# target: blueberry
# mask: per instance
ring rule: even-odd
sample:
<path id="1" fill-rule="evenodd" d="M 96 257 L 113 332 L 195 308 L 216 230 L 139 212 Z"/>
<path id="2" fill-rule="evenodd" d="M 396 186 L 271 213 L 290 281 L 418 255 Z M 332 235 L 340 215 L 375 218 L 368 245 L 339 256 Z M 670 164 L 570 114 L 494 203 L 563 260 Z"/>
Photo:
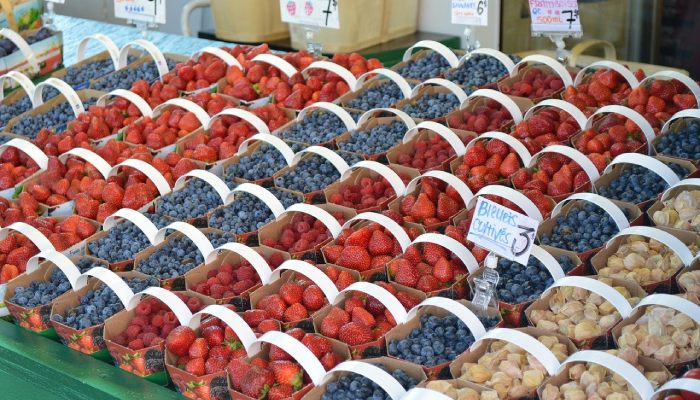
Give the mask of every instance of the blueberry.
<path id="1" fill-rule="evenodd" d="M 598 192 L 601 196 L 634 204 L 642 203 L 655 197 L 668 188 L 668 184 L 654 171 L 638 165 L 635 165 L 621 172 L 620 175 L 607 186 L 603 186 L 598 189 Z M 689 171 L 676 163 L 668 163 L 669 168 L 681 179 L 688 175 Z"/>
<path id="2" fill-rule="evenodd" d="M 451 66 L 447 59 L 438 53 L 430 50 L 425 56 L 417 60 L 410 60 L 403 66 L 395 71 L 405 78 L 409 79 L 424 80 L 437 77 L 446 71 L 451 68 Z"/>
<path id="3" fill-rule="evenodd" d="M 64 127 L 70 121 L 74 119 L 74 112 L 70 104 L 65 101 L 44 112 L 36 115 L 25 114 L 20 116 L 19 121 L 16 121 L 10 128 L 10 132 L 14 134 L 25 136 L 31 139 L 35 137 L 42 128 L 46 128 L 54 130 Z M 83 105 L 86 109 L 91 105 L 95 105 L 97 98 L 88 98 Z"/>
<path id="4" fill-rule="evenodd" d="M 422 97 L 415 99 L 410 103 L 405 105 L 400 109 L 413 118 L 428 120 L 444 117 L 459 106 L 460 102 L 456 95 L 452 94 L 439 93 L 429 94 L 425 93 Z"/>
<path id="5" fill-rule="evenodd" d="M 360 92 L 359 96 L 351 100 L 347 103 L 347 107 L 365 111 L 376 108 L 388 108 L 404 98 L 403 94 L 398 85 L 394 82 L 390 80 L 385 80 L 380 84 L 374 85 L 365 89 Z M 416 85 L 408 84 L 412 87 Z"/>
<path id="6" fill-rule="evenodd" d="M 463 86 L 466 93 L 471 94 L 475 88 L 481 87 L 495 83 L 509 72 L 507 68 L 497 59 L 484 54 L 475 54 L 466 60 L 455 70 L 445 74 L 445 79 Z M 520 57 L 512 55 L 508 57 L 515 63 L 520 62 Z"/>
<path id="7" fill-rule="evenodd" d="M 402 140 L 407 130 L 406 125 L 400 121 L 394 121 L 389 124 L 378 124 L 366 130 L 355 130 L 350 132 L 350 138 L 345 141 L 339 142 L 338 145 L 341 150 L 368 156 L 379 154 L 387 151 Z"/>
<path id="8" fill-rule="evenodd" d="M 310 145 L 316 145 L 328 142 L 343 133 L 347 131 L 347 128 L 340 118 L 335 114 L 324 110 L 314 110 L 305 116 L 303 120 L 299 123 L 293 124 L 288 129 L 280 134 L 283 139 Z M 360 119 L 361 113 L 355 111 L 350 113 L 354 120 Z"/>
<path id="9" fill-rule="evenodd" d="M 76 87 L 92 81 L 114 72 L 114 64 L 111 58 L 108 58 L 103 60 L 97 60 L 88 62 L 80 66 L 73 66 L 66 68 L 66 75 L 61 79 L 73 87 Z M 127 65 L 132 63 L 138 59 L 136 57 L 129 55 L 127 59 Z"/>
<path id="10" fill-rule="evenodd" d="M 93 85 L 93 89 L 108 92 L 117 89 L 123 89 L 127 90 L 131 88 L 134 83 L 139 80 L 145 80 L 150 83 L 159 78 L 159 74 L 155 62 L 151 61 L 139 65 L 119 70 L 96 80 Z M 166 57 L 167 66 L 169 70 L 175 69 L 176 61 Z"/>

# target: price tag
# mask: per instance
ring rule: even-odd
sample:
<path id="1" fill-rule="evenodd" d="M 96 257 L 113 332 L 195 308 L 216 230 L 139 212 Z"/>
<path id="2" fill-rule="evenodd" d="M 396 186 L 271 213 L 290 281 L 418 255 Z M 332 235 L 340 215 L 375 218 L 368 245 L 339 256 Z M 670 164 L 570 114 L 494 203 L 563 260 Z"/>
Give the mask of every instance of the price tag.
<path id="1" fill-rule="evenodd" d="M 539 222 L 522 214 L 516 212 L 479 196 L 475 211 L 468 233 L 467 240 L 473 242 L 477 245 L 518 263 L 526 265 L 531 252 Z"/>
<path id="2" fill-rule="evenodd" d="M 315 26 L 325 28 L 340 29 L 339 16 L 338 0 L 280 0 L 281 16 L 283 22 Z"/>
<path id="3" fill-rule="evenodd" d="M 580 34 L 582 31 L 577 0 L 530 0 L 531 28 L 534 35 L 538 33 L 565 33 Z"/>
<path id="4" fill-rule="evenodd" d="M 114 0 L 115 13 L 115 17 L 125 19 L 129 19 L 137 21 L 143 21 L 151 23 L 162 24 L 166 24 L 166 0 Z"/>
<path id="5" fill-rule="evenodd" d="M 479 26 L 488 26 L 488 0 L 451 0 L 451 22 L 454 24 L 459 24 Z"/>

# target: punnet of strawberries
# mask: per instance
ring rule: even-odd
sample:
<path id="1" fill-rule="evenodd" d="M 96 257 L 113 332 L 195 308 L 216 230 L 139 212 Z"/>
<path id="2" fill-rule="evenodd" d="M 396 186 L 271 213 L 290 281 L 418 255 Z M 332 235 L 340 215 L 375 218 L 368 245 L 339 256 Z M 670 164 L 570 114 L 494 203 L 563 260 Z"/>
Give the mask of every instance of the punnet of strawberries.
<path id="1" fill-rule="evenodd" d="M 489 99 L 485 105 L 479 106 L 472 110 L 460 110 L 447 117 L 448 126 L 451 128 L 475 132 L 479 134 L 489 131 L 499 131 L 508 125 L 513 121 L 510 112 L 496 100 Z"/>
<path id="2" fill-rule="evenodd" d="M 517 124 L 511 134 L 515 138 L 520 139 L 532 154 L 532 150 L 537 152 L 546 146 L 556 144 L 562 144 L 566 145 L 571 138 L 581 129 L 578 122 L 567 112 L 554 107 L 548 107 L 538 111 L 535 115 Z M 535 144 L 531 144 L 526 139 L 532 139 Z"/>
<path id="3" fill-rule="evenodd" d="M 0 156 L 0 190 L 4 190 L 14 188 L 17 184 L 39 172 L 40 168 L 38 164 L 24 152 L 14 147 L 8 147 Z"/>
<path id="4" fill-rule="evenodd" d="M 505 94 L 532 99 L 537 99 L 545 97 L 552 97 L 558 91 L 564 88 L 564 81 L 555 73 L 545 75 L 542 69 L 535 67 L 525 71 L 520 80 L 512 85 L 503 85 L 499 87 L 500 91 Z"/>
<path id="5" fill-rule="evenodd" d="M 599 154 L 611 160 L 621 154 L 632 152 L 642 152 L 647 149 L 646 137 L 642 132 L 638 125 L 628 118 L 618 114 L 611 113 L 605 116 L 599 124 L 595 124 L 593 128 L 585 130 L 582 134 L 576 136 L 573 141 L 575 148 L 582 153 L 588 155 Z M 601 161 L 593 161 L 598 163 Z"/>
<path id="6" fill-rule="evenodd" d="M 454 171 L 454 175 L 463 180 L 474 194 L 487 185 L 499 182 L 507 179 L 521 168 L 522 164 L 518 156 L 514 150 L 504 142 L 498 139 L 490 139 L 486 144 L 481 140 L 477 141 L 473 146 L 469 147 L 462 158 L 462 164 L 457 167 Z"/>
<path id="7" fill-rule="evenodd" d="M 164 86 L 170 85 L 180 91 L 191 92 L 202 89 L 208 88 L 215 84 L 221 79 L 225 77 L 228 67 L 220 58 L 209 53 L 201 53 L 196 61 L 191 59 L 183 63 L 176 64 L 174 70 L 163 77 Z"/>
<path id="8" fill-rule="evenodd" d="M 516 189 L 527 190 L 537 190 L 549 196 L 561 196 L 583 188 L 590 183 L 590 179 L 585 171 L 581 168 L 579 164 L 568 157 L 558 153 L 547 153 L 538 159 L 536 166 L 532 172 L 526 169 L 522 169 L 512 177 L 513 185 Z M 606 157 L 600 154 L 593 153 L 586 156 L 595 166 L 599 174 L 602 174 L 607 164 Z"/>

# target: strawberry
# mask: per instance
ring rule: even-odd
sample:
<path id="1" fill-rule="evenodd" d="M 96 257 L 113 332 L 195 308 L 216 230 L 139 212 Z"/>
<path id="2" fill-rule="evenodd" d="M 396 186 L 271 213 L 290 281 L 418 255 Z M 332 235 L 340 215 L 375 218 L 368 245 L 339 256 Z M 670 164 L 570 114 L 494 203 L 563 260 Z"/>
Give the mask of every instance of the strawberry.
<path id="1" fill-rule="evenodd" d="M 665 102 L 669 102 L 673 100 L 673 96 L 677 93 L 675 85 L 671 81 L 658 80 L 654 80 L 651 85 L 650 91 L 650 95 L 661 98 Z"/>
<path id="2" fill-rule="evenodd" d="M 352 316 L 352 322 L 361 324 L 366 326 L 371 329 L 376 323 L 375 318 L 366 310 L 361 307 L 354 307 L 351 314 Z"/>
<path id="3" fill-rule="evenodd" d="M 393 242 L 384 232 L 377 230 L 373 231 L 368 246 L 369 254 L 373 256 L 381 255 L 390 254 L 393 248 Z"/>
<path id="4" fill-rule="evenodd" d="M 463 157 L 464 163 L 470 167 L 474 167 L 484 165 L 488 159 L 489 155 L 486 150 L 482 147 L 472 146 L 467 151 Z"/>
<path id="5" fill-rule="evenodd" d="M 527 120 L 527 127 L 530 134 L 535 137 L 549 133 L 554 132 L 554 123 L 548 118 L 540 115 L 536 115 Z"/>
<path id="6" fill-rule="evenodd" d="M 293 304 L 302 302 L 302 297 L 304 292 L 304 288 L 300 285 L 296 283 L 291 282 L 287 282 L 280 287 L 279 293 L 280 297 L 284 300 L 286 304 L 290 306 Z"/>
<path id="7" fill-rule="evenodd" d="M 189 348 L 197 338 L 196 332 L 187 326 L 179 326 L 171 331 L 166 340 L 165 346 L 170 351 L 179 356 L 184 356 L 188 354 Z"/>
<path id="8" fill-rule="evenodd" d="M 672 97 L 673 102 L 680 110 L 691 109 L 697 107 L 697 100 L 693 94 L 677 94 Z"/>
<path id="9" fill-rule="evenodd" d="M 521 170 L 514 176 L 513 181 L 513 185 L 514 185 L 516 189 L 523 189 L 524 185 L 531 180 L 532 180 L 532 177 L 525 169 Z"/>
<path id="10" fill-rule="evenodd" d="M 401 263 L 399 262 L 394 276 L 394 280 L 399 284 L 410 287 L 416 287 L 417 283 L 420 276 L 417 270 L 409 263 Z"/>
<path id="11" fill-rule="evenodd" d="M 488 156 L 492 156 L 495 154 L 499 154 L 503 158 L 507 157 L 510 151 L 508 145 L 504 142 L 500 140 L 496 139 L 491 139 L 486 145 L 486 149 Z"/>
<path id="12" fill-rule="evenodd" d="M 273 372 L 264 368 L 256 366 L 251 366 L 241 378 L 240 381 L 241 390 L 244 395 L 254 398 L 259 398 L 271 388 L 275 382 L 275 376 Z"/>
<path id="13" fill-rule="evenodd" d="M 512 175 L 518 170 L 520 166 L 517 157 L 514 153 L 509 153 L 503 160 L 500 167 L 500 176 L 506 178 Z"/>
<path id="14" fill-rule="evenodd" d="M 323 247 L 322 251 L 327 262 L 333 264 L 335 264 L 339 259 L 341 255 L 343 250 L 343 246 L 334 245 L 332 246 L 327 246 Z"/>
<path id="15" fill-rule="evenodd" d="M 303 295 L 303 305 L 309 310 L 313 312 L 318 310 L 322 308 L 325 302 L 325 296 L 321 289 L 316 285 L 310 285 L 304 290 Z"/>
<path id="16" fill-rule="evenodd" d="M 343 325 L 339 330 L 338 336 L 339 340 L 351 346 L 361 345 L 362 344 L 367 343 L 373 340 L 372 332 L 370 328 L 362 324 L 354 322 L 350 322 L 350 323 Z"/>
<path id="17" fill-rule="evenodd" d="M 332 352 L 328 352 L 323 355 L 320 361 L 325 370 L 329 371 L 342 362 L 344 360 L 337 354 Z M 267 399 L 269 400 L 269 394 Z"/>
<path id="18" fill-rule="evenodd" d="M 320 333 L 325 336 L 330 338 L 337 339 L 340 327 L 343 326 L 341 322 L 335 319 L 328 317 L 324 318 L 321 324 L 321 328 Z"/>
<path id="19" fill-rule="evenodd" d="M 284 361 L 274 361 L 269 363 L 269 368 L 273 373 L 275 377 L 275 381 L 280 384 L 287 384 L 293 386 L 295 390 L 299 390 L 303 385 L 303 372 L 296 362 Z"/>
<path id="20" fill-rule="evenodd" d="M 241 390 L 240 382 L 242 378 L 246 373 L 252 366 L 245 362 L 238 359 L 235 359 L 230 361 L 226 368 L 232 384 L 233 388 L 239 391 Z"/>
<path id="21" fill-rule="evenodd" d="M 272 387 L 271 387 L 267 394 L 266 400 L 280 400 L 290 398 L 294 395 L 294 388 L 292 385 L 284 384 L 278 384 Z"/>
<path id="22" fill-rule="evenodd" d="M 459 212 L 460 207 L 457 201 L 452 198 L 444 193 L 440 193 L 437 206 L 437 213 L 436 211 L 437 218 L 443 221 L 447 221 L 451 217 L 455 215 Z"/>
<path id="23" fill-rule="evenodd" d="M 454 270 L 452 264 L 444 258 L 440 258 L 435 264 L 433 268 L 433 275 L 439 282 L 444 283 L 448 283 L 453 279 L 454 275 Z"/>
<path id="24" fill-rule="evenodd" d="M 370 256 L 365 248 L 357 246 L 349 246 L 344 248 L 338 261 L 338 265 L 347 268 L 362 272 L 370 268 Z"/>
<path id="25" fill-rule="evenodd" d="M 153 199 L 153 194 L 145 183 L 137 183 L 139 184 L 131 185 L 127 186 L 124 193 L 122 205 L 123 207 L 132 209 L 137 210 L 146 204 Z"/>
<path id="26" fill-rule="evenodd" d="M 425 193 L 420 193 L 415 203 L 411 209 L 410 216 L 414 218 L 417 221 L 421 222 L 429 218 L 435 217 L 437 210 L 435 205 L 428 197 Z"/>

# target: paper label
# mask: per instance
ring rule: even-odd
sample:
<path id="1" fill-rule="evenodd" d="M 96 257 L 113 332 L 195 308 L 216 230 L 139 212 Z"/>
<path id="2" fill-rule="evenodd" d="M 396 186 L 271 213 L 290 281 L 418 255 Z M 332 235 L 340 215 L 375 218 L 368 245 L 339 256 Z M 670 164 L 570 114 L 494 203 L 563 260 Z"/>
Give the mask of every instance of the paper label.
<path id="1" fill-rule="evenodd" d="M 338 0 L 280 0 L 280 8 L 282 21 L 290 23 L 308 25 L 336 29 L 340 29 L 339 16 Z"/>
<path id="2" fill-rule="evenodd" d="M 128 19 L 164 24 L 166 23 L 166 0 L 114 0 L 115 17 L 117 18 Z"/>
<path id="3" fill-rule="evenodd" d="M 488 26 L 488 0 L 452 0 L 451 5 L 451 22 L 454 24 L 459 24 L 481 26 Z"/>
<path id="4" fill-rule="evenodd" d="M 510 260 L 526 265 L 531 252 L 539 222 L 522 214 L 516 212 L 484 198 L 478 197 L 475 212 L 470 227 L 467 240 Z"/>
<path id="5" fill-rule="evenodd" d="M 532 32 L 551 33 L 555 32 L 560 33 L 578 33 L 582 31 L 577 0 L 529 0 L 531 19 L 531 28 Z"/>
<path id="6" fill-rule="evenodd" d="M 3 300 L 5 296 L 5 293 L 7 288 L 7 284 L 4 284 L 0 285 L 0 317 L 4 316 L 9 315 L 9 312 L 5 305 Z"/>

